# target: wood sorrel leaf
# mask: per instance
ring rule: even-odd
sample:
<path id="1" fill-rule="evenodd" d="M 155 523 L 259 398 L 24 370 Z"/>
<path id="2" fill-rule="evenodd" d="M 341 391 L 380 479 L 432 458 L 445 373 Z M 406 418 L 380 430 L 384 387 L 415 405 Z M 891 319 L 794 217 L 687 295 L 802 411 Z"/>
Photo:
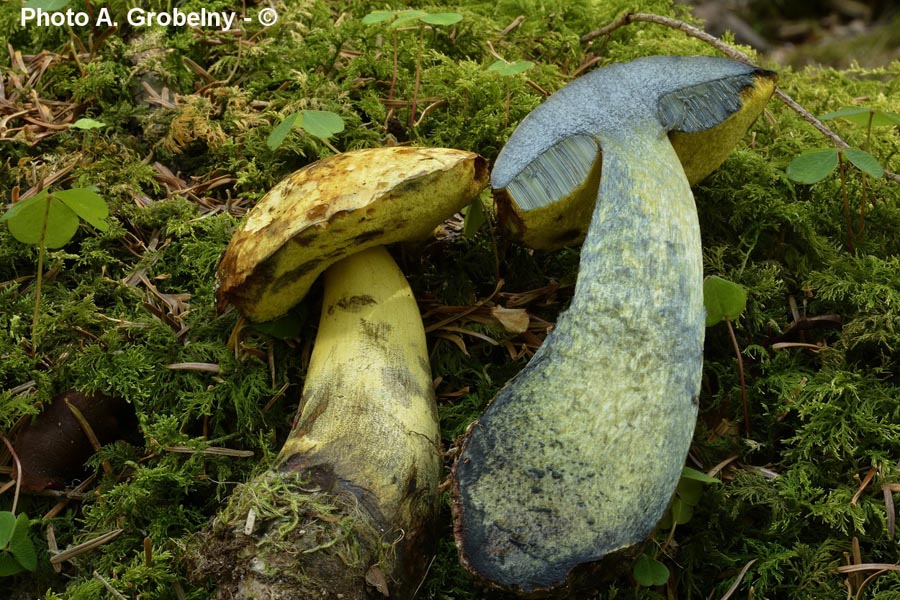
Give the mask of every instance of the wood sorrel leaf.
<path id="1" fill-rule="evenodd" d="M 706 483 L 720 483 L 720 480 L 719 480 L 693 468 L 687 467 L 683 467 L 682 471 L 681 478 Z"/>
<path id="2" fill-rule="evenodd" d="M 67 190 L 62 190 L 53 193 L 53 197 L 59 199 L 79 217 L 100 231 L 107 231 L 109 227 L 105 220 L 109 215 L 109 209 L 103 198 L 96 192 L 96 188 L 74 188 Z"/>
<path id="3" fill-rule="evenodd" d="M 300 126 L 303 130 L 312 135 L 317 137 L 326 139 L 344 130 L 344 121 L 338 114 L 329 111 L 305 110 L 301 112 Z"/>
<path id="4" fill-rule="evenodd" d="M 24 513 L 20 513 L 17 518 L 15 527 L 9 541 L 8 549 L 19 564 L 24 568 L 30 571 L 34 571 L 37 566 L 37 555 L 33 544 L 29 536 L 30 523 L 28 518 Z"/>
<path id="5" fill-rule="evenodd" d="M 48 199 L 46 194 L 36 201 L 22 201 L 28 203 L 20 208 L 8 221 L 9 230 L 15 239 L 27 244 L 36 245 L 40 243 L 41 233 L 44 227 L 44 219 L 46 214 L 46 222 L 45 247 L 52 249 L 62 247 L 71 240 L 78 228 L 78 216 L 62 202 L 51 195 L 49 199 L 49 207 L 45 206 Z"/>
<path id="6" fill-rule="evenodd" d="M 42 10 L 46 12 L 52 12 L 59 11 L 66 7 L 70 2 L 72 0 L 28 0 L 24 5 L 24 7 L 38 10 Z"/>
<path id="7" fill-rule="evenodd" d="M 858 148 L 846 148 L 842 150 L 845 157 L 855 166 L 865 173 L 876 179 L 881 178 L 884 173 L 883 169 L 879 162 L 872 156 L 868 153 Z"/>
<path id="8" fill-rule="evenodd" d="M 498 60 L 488 67 L 487 71 L 495 71 L 500 75 L 506 77 L 515 75 L 526 71 L 530 69 L 534 66 L 534 63 L 530 61 L 519 60 L 511 63 L 506 63 L 503 61 Z"/>
<path id="9" fill-rule="evenodd" d="M 370 25 L 386 21 L 392 18 L 396 15 L 396 11 L 375 10 L 369 13 L 362 19 L 362 23 L 366 25 Z"/>
<path id="10" fill-rule="evenodd" d="M 427 12 L 419 10 L 405 10 L 397 13 L 396 18 L 390 25 L 391 28 L 397 28 L 403 25 L 419 19 L 427 15 Z"/>
<path id="11" fill-rule="evenodd" d="M 870 122 L 873 127 L 888 126 L 895 126 L 899 124 L 898 116 L 893 113 L 882 111 L 864 107 L 853 107 L 849 108 L 845 108 L 818 117 L 823 120 L 830 120 L 842 118 L 855 124 L 864 126 L 868 126 Z"/>
<path id="12" fill-rule="evenodd" d="M 666 566 L 660 562 L 646 555 L 642 555 L 635 563 L 633 570 L 634 577 L 638 584 L 646 587 L 650 587 L 665 584 L 669 577 L 669 572 Z"/>
<path id="13" fill-rule="evenodd" d="M 300 113 L 298 112 L 292 114 L 287 117 L 277 126 L 271 132 L 267 139 L 267 145 L 272 151 L 279 147 L 290 131 L 296 122 L 300 117 Z"/>
<path id="14" fill-rule="evenodd" d="M 833 148 L 805 152 L 794 159 L 787 167 L 786 173 L 789 178 L 799 183 L 806 184 L 813 184 L 823 179 L 831 173 L 838 166 L 838 150 Z"/>
<path id="15" fill-rule="evenodd" d="M 444 26 L 454 24 L 462 20 L 462 14 L 451 12 L 446 12 L 444 13 L 431 13 L 420 17 L 420 20 L 428 24 Z"/>
<path id="16" fill-rule="evenodd" d="M 742 286 L 716 276 L 710 276 L 705 279 L 703 284 L 704 300 L 706 311 L 706 327 L 714 325 L 725 319 L 733 320 L 739 317 L 746 305 L 746 292 Z"/>
<path id="17" fill-rule="evenodd" d="M 16 517 L 12 512 L 6 511 L 2 511 L 0 514 L 0 550 L 6 547 L 12 534 L 16 524 Z"/>
<path id="18" fill-rule="evenodd" d="M 107 126 L 105 123 L 92 119 L 88 118 L 81 118 L 71 124 L 70 128 L 86 130 L 100 128 Z"/>

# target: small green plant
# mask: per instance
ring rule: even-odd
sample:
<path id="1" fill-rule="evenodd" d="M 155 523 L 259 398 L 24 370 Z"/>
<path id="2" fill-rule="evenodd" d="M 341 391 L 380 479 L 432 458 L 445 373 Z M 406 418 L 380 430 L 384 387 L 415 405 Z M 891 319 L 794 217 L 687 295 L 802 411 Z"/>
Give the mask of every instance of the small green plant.
<path id="1" fill-rule="evenodd" d="M 637 560 L 633 567 L 633 575 L 636 582 L 641 586 L 650 587 L 664 585 L 669 578 L 670 574 L 666 565 L 647 554 L 642 554 Z"/>
<path id="2" fill-rule="evenodd" d="M 688 523 L 692 519 L 694 507 L 698 505 L 702 496 L 705 484 L 719 483 L 719 480 L 702 472 L 689 467 L 684 467 L 674 496 L 664 516 L 659 525 L 660 528 L 669 530 L 668 535 L 669 539 L 673 535 L 676 526 Z M 667 582 L 670 574 L 668 568 L 655 557 L 657 547 L 653 546 L 637 559 L 633 567 L 632 573 L 636 582 L 640 585 L 647 587 L 663 585 Z"/>
<path id="3" fill-rule="evenodd" d="M 48 12 L 55 12 L 64 9 L 72 0 L 27 0 L 23 6 L 27 8 L 39 9 Z"/>
<path id="4" fill-rule="evenodd" d="M 37 553 L 29 536 L 30 522 L 27 516 L 21 512 L 17 517 L 13 512 L 4 511 L 0 513 L 0 577 L 10 576 L 25 570 L 34 571 L 37 566 Z"/>
<path id="5" fill-rule="evenodd" d="M 392 81 L 388 100 L 392 100 L 397 77 L 398 51 L 398 42 L 397 31 L 400 26 L 418 22 L 419 36 L 415 63 L 416 67 L 415 82 L 409 120 L 409 127 L 414 127 L 416 123 L 417 99 L 421 76 L 421 62 L 424 40 L 425 25 L 438 26 L 447 26 L 460 22 L 463 17 L 458 13 L 453 12 L 431 13 L 424 11 L 407 9 L 391 11 L 380 10 L 371 12 L 364 17 L 362 21 L 366 26 L 390 21 L 390 27 L 393 31 L 393 45 L 394 49 Z"/>
<path id="6" fill-rule="evenodd" d="M 743 312 L 746 306 L 747 297 L 744 288 L 737 284 L 717 276 L 710 276 L 705 279 L 703 284 L 704 304 L 706 311 L 706 327 L 711 327 L 723 321 L 726 323 L 738 363 L 738 367 L 741 390 L 745 433 L 746 437 L 750 437 L 749 413 L 744 372 L 742 357 L 732 324 Z"/>
<path id="7" fill-rule="evenodd" d="M 76 121 L 69 126 L 74 129 L 87 130 L 102 128 L 106 126 L 106 124 L 102 122 L 89 118 L 81 118 Z"/>
<path id="8" fill-rule="evenodd" d="M 837 168 L 839 173 L 845 221 L 847 228 L 847 243 L 849 252 L 855 255 L 855 248 L 861 243 L 865 220 L 865 213 L 867 202 L 867 175 L 877 180 L 883 176 L 883 167 L 868 151 L 873 127 L 892 126 L 900 126 L 900 115 L 864 107 L 850 107 L 820 116 L 822 120 L 844 119 L 852 123 L 866 127 L 866 140 L 863 148 L 831 148 L 810 150 L 795 158 L 787 167 L 786 173 L 789 178 L 799 183 L 811 185 L 824 179 Z M 854 236 L 847 190 L 846 167 L 848 162 L 861 171 L 861 194 L 859 222 Z"/>
<path id="9" fill-rule="evenodd" d="M 80 218 L 100 231 L 108 231 L 108 225 L 105 220 L 109 214 L 108 206 L 94 186 L 85 188 L 75 188 L 53 192 L 43 190 L 31 197 L 14 203 L 0 218 L 0 222 L 6 221 L 11 235 L 20 242 L 38 246 L 38 260 L 35 291 L 35 301 L 32 326 L 32 348 L 37 349 L 36 328 L 38 322 L 42 288 L 43 266 L 46 249 L 62 248 L 73 238 L 78 228 Z"/>
<path id="10" fill-rule="evenodd" d="M 277 149 L 287 136 L 295 125 L 299 127 L 309 134 L 320 139 L 330 149 L 337 154 L 341 153 L 327 139 L 344 130 L 345 125 L 341 116 L 331 111 L 303 110 L 289 115 L 277 126 L 273 129 L 267 139 L 267 145 L 272 150 Z"/>
<path id="11" fill-rule="evenodd" d="M 487 68 L 487 72 L 495 72 L 504 78 L 506 83 L 506 109 L 504 126 L 507 126 L 509 122 L 511 97 L 510 81 L 512 77 L 525 72 L 534 67 L 534 63 L 530 61 L 520 60 L 511 63 L 501 60 L 497 60 Z"/>

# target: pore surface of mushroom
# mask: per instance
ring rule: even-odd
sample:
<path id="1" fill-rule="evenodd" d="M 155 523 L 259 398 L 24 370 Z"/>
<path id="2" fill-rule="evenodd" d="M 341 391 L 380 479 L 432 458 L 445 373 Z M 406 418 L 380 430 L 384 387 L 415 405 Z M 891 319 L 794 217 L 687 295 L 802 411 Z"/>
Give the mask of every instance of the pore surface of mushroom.
<path id="1" fill-rule="evenodd" d="M 398 266 L 381 244 L 401 239 L 426 237 L 441 221 L 472 201 L 488 182 L 482 158 L 471 153 L 447 149 L 385 148 L 352 152 L 319 161 L 284 180 L 256 205 L 228 248 L 219 268 L 219 300 L 233 303 L 250 319 L 274 319 L 302 299 L 317 274 L 325 269 L 321 319 L 310 360 L 297 420 L 272 469 L 236 490 L 228 504 L 200 538 L 192 569 L 194 578 L 216 578 L 219 598 L 305 599 L 322 596 L 361 600 L 371 595 L 408 598 L 422 576 L 436 516 L 440 470 L 440 436 L 424 330 L 415 299 Z"/>
<path id="2" fill-rule="evenodd" d="M 688 178 L 667 134 L 675 129 L 691 136 L 714 128 L 740 112 L 746 98 L 771 93 L 773 74 L 729 60 L 707 57 L 651 57 L 598 70 L 563 87 L 521 123 L 497 159 L 491 181 L 522 208 L 539 209 L 593 190 L 597 200 L 583 246 L 574 298 L 529 364 L 499 392 L 482 417 L 470 427 L 454 469 L 454 517 L 461 558 L 467 568 L 488 583 L 526 594 L 562 587 L 573 568 L 635 547 L 647 538 L 662 516 L 677 483 L 696 421 L 704 329 L 700 232 Z M 727 125 L 728 136 L 739 138 L 752 119 L 739 126 Z M 539 236 L 558 223 L 549 218 Z"/>

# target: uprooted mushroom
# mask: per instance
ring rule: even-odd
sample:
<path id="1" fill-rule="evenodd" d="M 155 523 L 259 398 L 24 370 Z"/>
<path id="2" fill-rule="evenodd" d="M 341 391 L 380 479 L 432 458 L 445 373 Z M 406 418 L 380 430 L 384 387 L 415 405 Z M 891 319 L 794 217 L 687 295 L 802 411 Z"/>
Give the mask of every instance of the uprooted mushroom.
<path id="1" fill-rule="evenodd" d="M 205 532 L 199 536 L 191 567 L 194 577 L 215 579 L 220 598 L 365 598 L 372 594 L 408 598 L 424 573 L 436 515 L 441 461 L 438 422 L 423 324 L 408 283 L 383 245 L 396 241 L 426 238 L 440 222 L 473 200 L 488 183 L 483 159 L 459 150 L 399 147 L 363 150 L 330 157 L 298 171 L 275 187 L 252 209 L 241 230 L 234 235 L 217 272 L 219 305 L 232 304 L 253 321 L 275 319 L 301 300 L 320 272 L 325 271 L 321 317 L 295 425 L 270 471 L 239 487 Z"/>
<path id="2" fill-rule="evenodd" d="M 714 171 L 760 113 L 774 89 L 774 73 L 728 60 L 709 57 L 652 57 L 599 69 L 566 85 L 522 121 L 498 157 L 491 177 L 503 214 L 524 242 L 547 249 L 580 239 L 587 227 L 573 301 L 526 367 L 499 392 L 480 419 L 469 428 L 454 469 L 454 518 L 461 559 L 467 568 L 486 583 L 528 595 L 560 588 L 588 567 L 619 569 L 655 528 L 675 490 L 696 422 L 704 330 L 700 233 L 690 185 Z"/>

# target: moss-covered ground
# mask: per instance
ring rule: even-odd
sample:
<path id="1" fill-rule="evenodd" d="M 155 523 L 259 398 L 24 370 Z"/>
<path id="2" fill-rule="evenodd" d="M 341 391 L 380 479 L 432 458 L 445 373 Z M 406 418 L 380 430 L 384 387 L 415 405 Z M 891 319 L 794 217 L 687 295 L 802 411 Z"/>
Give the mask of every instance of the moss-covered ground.
<path id="1" fill-rule="evenodd" d="M 333 150 L 298 129 L 273 151 L 266 138 L 285 116 L 302 109 L 334 110 L 347 124 L 330 142 L 340 151 L 402 142 L 462 148 L 493 159 L 519 120 L 553 91 L 585 69 L 652 54 L 714 54 L 714 50 L 678 31 L 637 23 L 586 46 L 578 38 L 630 9 L 688 18 L 667 0 L 603 1 L 470 0 L 447 6 L 426 3 L 272 0 L 280 19 L 269 29 L 251 21 L 228 33 L 199 28 L 20 27 L 18 1 L 0 5 L 0 188 L 4 205 L 44 183 L 54 189 L 96 185 L 112 211 L 107 233 L 83 224 L 70 244 L 47 253 L 36 347 L 31 347 L 37 249 L 17 241 L 0 224 L 0 432 L 8 434 L 55 395 L 71 388 L 121 397 L 135 407 L 145 445 L 109 444 L 91 463 L 100 473 L 83 497 L 42 521 L 60 498 L 23 495 L 18 508 L 34 519 L 32 535 L 39 552 L 38 572 L 0 579 L 0 597 L 93 599 L 111 596 L 107 584 L 129 599 L 207 599 L 211 590 L 187 583 L 182 559 L 187 539 L 206 524 L 235 485 L 265 471 L 285 439 L 299 397 L 316 319 L 304 319 L 300 335 L 286 341 L 246 328 L 229 343 L 238 315 L 216 313 L 213 297 L 216 263 L 244 213 L 279 179 Z M 751 434 L 744 436 L 737 365 L 725 325 L 707 329 L 701 410 L 689 464 L 705 471 L 727 460 L 719 485 L 707 486 L 689 523 L 659 533 L 654 548 L 671 573 L 667 585 L 646 589 L 623 577 L 596 598 L 721 598 L 748 562 L 753 561 L 731 598 L 900 599 L 900 571 L 849 573 L 838 571 L 847 563 L 899 563 L 892 504 L 900 474 L 900 186 L 887 180 L 867 181 L 865 226 L 854 253 L 848 251 L 840 182 L 836 175 L 810 187 L 794 184 L 783 173 L 792 157 L 829 142 L 776 100 L 722 168 L 695 189 L 703 237 L 705 271 L 745 285 L 750 302 L 735 326 L 747 373 Z M 444 437 L 447 451 L 503 383 L 521 368 L 571 294 L 578 252 L 528 253 L 485 227 L 469 238 L 452 222 L 430 246 L 396 251 L 425 312 Z M 876 69 L 780 71 L 780 85 L 815 115 L 860 104 L 900 113 L 900 63 Z M 461 23 L 424 31 L 417 125 L 409 127 L 419 30 L 399 29 L 396 85 L 391 98 L 393 31 L 384 25 L 364 25 L 361 18 L 375 8 L 407 8 L 460 12 Z M 457 563 L 446 504 L 439 552 L 417 597 L 454 600 L 485 598 Z M 238 10 L 255 17 L 262 5 L 226 0 L 71 1 L 73 10 L 108 8 L 122 24 L 128 8 Z M 116 539 L 52 570 L 46 538 L 50 524 L 61 549 L 121 527 Z M 874 129 L 870 151 L 893 171 L 900 170 L 898 130 Z M 492 316 L 490 306 L 525 309 L 532 317 L 529 331 L 513 335 Z M 530 59 L 536 68 L 507 81 L 487 70 L 495 53 L 508 60 Z M 846 188 L 856 230 L 862 192 L 859 173 L 850 172 Z M 840 121 L 834 126 L 853 146 L 865 143 L 865 129 Z M 65 126 L 84 116 L 106 125 L 84 131 Z M 211 447 L 254 451 L 252 458 L 204 452 Z M 170 367 L 177 363 L 208 363 L 214 371 Z M 490 301 L 452 323 L 440 324 L 491 297 Z M 12 489 L 0 496 L 0 511 L 12 506 Z M 299 314 L 317 315 L 314 297 Z"/>

